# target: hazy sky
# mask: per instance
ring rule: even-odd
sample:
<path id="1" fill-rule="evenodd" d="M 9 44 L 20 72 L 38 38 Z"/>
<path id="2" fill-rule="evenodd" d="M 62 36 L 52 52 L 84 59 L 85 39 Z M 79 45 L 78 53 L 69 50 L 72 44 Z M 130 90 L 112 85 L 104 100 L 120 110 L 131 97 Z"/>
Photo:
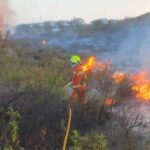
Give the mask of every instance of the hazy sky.
<path id="1" fill-rule="evenodd" d="M 69 20 L 73 18 L 74 17 L 79 17 L 84 19 L 88 22 L 95 19 L 102 18 L 117 18 L 121 19 L 125 17 L 129 17 L 136 16 L 143 14 L 147 12 L 150 12 L 150 0 L 10 0 L 12 9 L 14 10 L 14 18 L 16 22 L 16 23 L 29 22 L 34 22 L 48 20 Z"/>

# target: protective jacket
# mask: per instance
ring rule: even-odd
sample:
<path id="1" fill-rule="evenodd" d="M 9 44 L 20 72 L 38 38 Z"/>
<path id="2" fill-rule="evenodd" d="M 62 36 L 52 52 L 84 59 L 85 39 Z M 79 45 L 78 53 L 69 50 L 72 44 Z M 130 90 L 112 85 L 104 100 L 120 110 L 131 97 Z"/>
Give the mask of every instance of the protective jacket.
<path id="1" fill-rule="evenodd" d="M 69 100 L 71 104 L 72 103 L 73 103 L 78 100 L 81 101 L 82 104 L 85 104 L 87 100 L 86 99 L 86 93 L 87 89 L 86 80 L 87 76 L 86 78 L 86 74 L 83 70 L 83 69 L 82 65 L 79 64 L 75 66 L 73 71 L 73 75 L 71 81 L 72 79 L 72 86 L 73 90 Z"/>

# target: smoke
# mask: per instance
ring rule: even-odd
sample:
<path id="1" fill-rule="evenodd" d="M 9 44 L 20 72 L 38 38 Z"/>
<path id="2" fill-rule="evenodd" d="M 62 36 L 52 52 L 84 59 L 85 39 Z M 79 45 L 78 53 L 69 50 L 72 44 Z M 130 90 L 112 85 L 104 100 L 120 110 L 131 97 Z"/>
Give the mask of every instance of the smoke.
<path id="1" fill-rule="evenodd" d="M 145 36 L 145 37 L 140 49 L 140 57 L 141 65 L 143 68 L 144 69 L 148 70 L 150 74 L 150 28 L 149 30 Z"/>
<path id="2" fill-rule="evenodd" d="M 49 42 L 47 43 L 53 46 L 59 46 L 64 48 L 65 49 L 73 50 L 74 51 L 78 50 L 78 52 L 84 50 L 89 50 L 88 53 L 96 55 L 98 59 L 99 58 L 103 60 L 110 60 L 116 66 L 118 70 L 122 71 L 133 72 L 137 72 L 141 70 L 145 69 L 150 71 L 150 13 L 148 13 L 143 15 L 136 18 L 125 19 L 125 20 L 119 22 L 118 24 L 106 25 L 106 30 L 108 26 L 108 30 L 101 31 L 97 30 L 97 32 L 93 34 L 92 32 L 85 31 L 83 30 L 85 32 L 89 32 L 87 33 L 89 34 L 83 36 L 77 33 L 77 35 L 73 30 L 73 33 L 71 29 L 67 29 L 66 32 L 63 32 L 63 37 L 61 32 L 56 32 L 55 36 L 49 36 L 45 35 L 45 37 Z M 35 32 L 33 26 L 28 25 L 30 32 L 26 32 L 23 27 L 20 33 L 20 30 L 16 31 L 15 35 L 19 37 L 20 38 L 24 37 L 28 38 L 31 37 L 36 40 L 36 39 L 44 36 L 43 32 L 42 34 L 44 27 L 44 23 L 39 30 Z M 48 34 L 49 30 L 50 29 L 46 29 Z"/>
<path id="3" fill-rule="evenodd" d="M 135 71 L 146 70 L 150 72 L 150 29 L 149 24 L 150 26 L 150 21 L 147 19 L 144 20 L 146 21 L 139 24 L 140 25 L 135 24 L 132 27 L 132 32 L 128 32 L 128 36 L 124 39 L 119 48 L 118 58 L 120 58 L 122 62 L 125 61 L 128 67 L 132 68 L 132 70 L 135 69 L 137 70 Z"/>
<path id="4" fill-rule="evenodd" d="M 134 72 L 138 72 L 142 70 L 146 70 L 150 72 L 150 13 L 146 15 L 141 17 L 140 19 L 132 20 L 120 31 L 118 35 L 115 31 L 115 39 L 114 37 L 113 41 L 108 41 L 108 43 L 112 42 L 113 43 L 118 43 L 115 45 L 117 45 L 116 49 L 112 50 L 112 48 L 108 53 L 107 51 L 107 55 L 104 55 L 103 58 L 107 58 L 107 59 L 112 61 L 121 71 Z M 119 41 L 119 42 L 115 42 L 118 40 L 116 40 L 118 37 Z"/>
<path id="5" fill-rule="evenodd" d="M 3 32 L 1 31 L 5 30 L 6 26 L 13 24 L 12 23 L 12 16 L 13 12 L 10 6 L 9 0 L 0 0 L 0 31 Z"/>

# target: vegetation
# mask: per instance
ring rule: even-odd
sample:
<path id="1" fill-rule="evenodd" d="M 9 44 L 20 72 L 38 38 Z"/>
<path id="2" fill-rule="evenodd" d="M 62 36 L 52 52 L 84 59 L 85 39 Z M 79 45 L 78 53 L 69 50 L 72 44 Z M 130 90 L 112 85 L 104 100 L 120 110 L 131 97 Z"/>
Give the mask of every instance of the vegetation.
<path id="1" fill-rule="evenodd" d="M 98 133 L 94 135 L 90 135 L 82 136 L 79 134 L 77 130 L 75 130 L 72 133 L 71 137 L 70 135 L 70 145 L 69 149 L 72 150 L 85 150 L 83 149 L 89 150 L 93 149 L 94 150 L 108 150 L 107 143 L 105 139 L 103 134 L 101 133 L 98 134 Z"/>
<path id="2" fill-rule="evenodd" d="M 0 47 L 0 86 L 1 90 L 0 95 L 0 149 L 5 150 L 57 150 L 61 149 L 66 128 L 67 122 L 68 104 L 67 106 L 68 91 L 63 88 L 71 76 L 71 70 L 69 62 L 70 56 L 71 55 L 58 48 L 47 48 L 45 51 L 41 50 L 33 51 L 29 45 L 28 47 L 28 42 L 23 44 L 15 42 L 4 48 Z M 118 84 L 113 80 L 112 76 L 114 72 L 113 67 L 93 72 L 88 76 L 89 86 L 91 88 L 88 94 L 88 101 L 87 110 L 83 110 L 78 101 L 73 108 L 73 114 L 71 132 L 67 146 L 69 150 L 131 150 L 138 150 L 139 146 L 139 140 L 137 135 L 131 130 L 135 127 L 139 127 L 142 123 L 141 116 L 137 109 L 134 110 L 126 104 L 126 99 L 132 98 L 131 97 L 129 88 L 130 84 L 128 77 Z M 114 106 L 106 106 L 104 101 L 108 98 L 117 99 L 119 103 Z M 129 94 L 123 95 L 125 89 L 129 90 Z M 93 90 L 92 95 L 90 92 Z M 113 111 L 113 109 L 119 112 Z"/>

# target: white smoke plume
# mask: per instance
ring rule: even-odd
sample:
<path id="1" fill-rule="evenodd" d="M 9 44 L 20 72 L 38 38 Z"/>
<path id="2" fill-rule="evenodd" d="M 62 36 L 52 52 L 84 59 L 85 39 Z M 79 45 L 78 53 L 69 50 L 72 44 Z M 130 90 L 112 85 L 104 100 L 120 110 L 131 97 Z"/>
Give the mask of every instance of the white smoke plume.
<path id="1" fill-rule="evenodd" d="M 143 43 L 141 46 L 140 51 L 140 60 L 142 64 L 141 64 L 143 68 L 144 69 L 148 70 L 150 74 L 150 31 L 149 33 L 150 29 L 149 32 L 148 30 Z"/>

